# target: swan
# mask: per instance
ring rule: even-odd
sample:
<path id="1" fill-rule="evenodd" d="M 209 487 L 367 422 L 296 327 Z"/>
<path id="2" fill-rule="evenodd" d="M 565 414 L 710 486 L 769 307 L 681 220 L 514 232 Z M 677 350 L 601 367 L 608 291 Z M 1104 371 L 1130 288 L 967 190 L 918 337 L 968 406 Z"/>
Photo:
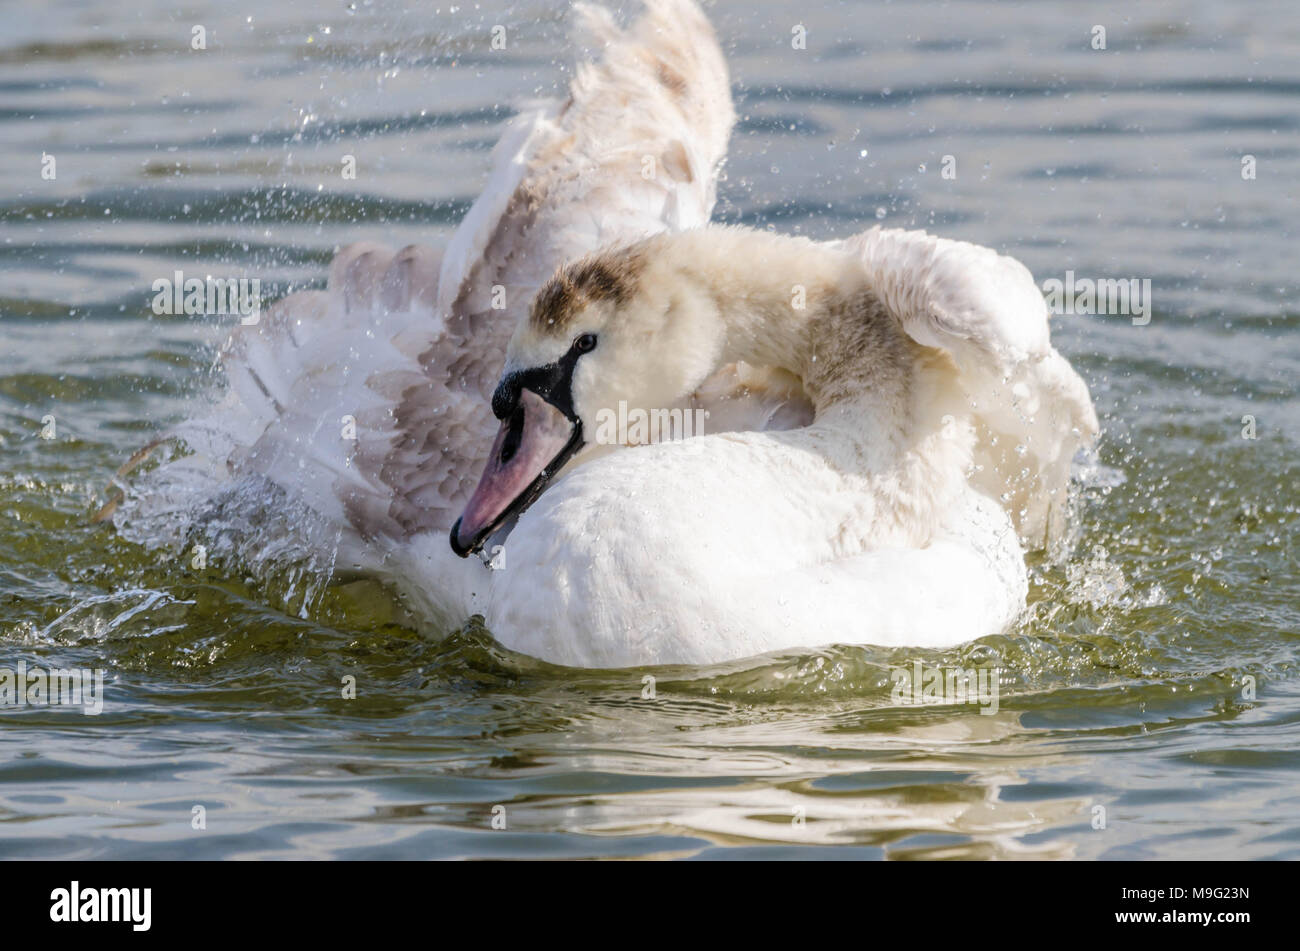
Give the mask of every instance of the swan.
<path id="1" fill-rule="evenodd" d="M 444 629 L 479 614 L 503 646 L 558 664 L 591 667 L 713 663 L 777 650 L 844 643 L 942 647 L 1003 630 L 1023 610 L 1027 588 L 1024 551 L 1059 539 L 1065 527 L 1070 461 L 1098 432 L 1087 387 L 1050 342 L 1047 308 L 1027 268 L 989 249 L 914 232 L 878 229 L 830 243 L 708 223 L 734 115 L 725 64 L 709 23 L 692 0 L 649 0 L 641 19 L 624 31 L 602 8 L 575 6 L 579 28 L 600 55 L 577 69 L 566 99 L 523 109 L 497 143 L 487 184 L 444 250 L 352 245 L 334 257 L 326 290 L 293 293 L 232 335 L 220 358 L 229 385 L 224 399 L 154 442 L 185 448 L 128 482 L 105 512 L 123 533 L 149 544 L 221 543 L 252 565 L 299 554 L 320 577 L 373 576 L 396 588 L 413 616 Z M 597 438 L 614 407 L 703 413 L 707 432 L 688 439 Z"/>
<path id="2" fill-rule="evenodd" d="M 545 286 L 511 340 L 493 405 L 501 426 L 483 477 L 451 534 L 451 548 L 468 556 L 517 516 L 505 545 L 510 569 L 493 575 L 476 603 L 493 633 L 513 649 L 575 666 L 697 663 L 830 643 L 945 647 L 1005 629 L 1024 608 L 1027 583 L 1022 546 L 1060 529 L 1073 450 L 1096 430 L 1086 386 L 1048 342 L 1046 306 L 1026 268 L 983 247 L 879 228 L 840 243 L 823 243 L 735 227 L 710 227 L 656 236 L 570 264 Z M 723 432 L 600 454 L 565 474 L 565 465 L 581 460 L 602 409 L 679 405 L 723 366 L 737 363 L 776 368 L 799 379 L 814 408 L 811 424 L 794 429 Z"/>

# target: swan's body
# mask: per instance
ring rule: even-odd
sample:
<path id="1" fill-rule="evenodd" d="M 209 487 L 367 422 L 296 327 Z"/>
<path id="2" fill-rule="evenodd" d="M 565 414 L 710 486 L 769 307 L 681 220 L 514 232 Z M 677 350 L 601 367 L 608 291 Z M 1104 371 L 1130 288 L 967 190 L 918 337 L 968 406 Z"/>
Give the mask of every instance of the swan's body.
<path id="1" fill-rule="evenodd" d="M 232 392 L 217 415 L 178 433 L 199 453 L 156 472 L 154 490 L 181 471 L 191 474 L 190 508 L 275 486 L 310 510 L 315 542 L 330 541 L 332 571 L 375 574 L 400 588 L 417 613 L 445 626 L 479 613 L 504 645 L 553 662 L 589 666 L 713 662 L 785 648 L 838 643 L 945 646 L 1003 630 L 1024 606 L 1026 582 L 1022 548 L 1058 533 L 1071 455 L 1097 431 L 1086 388 L 1048 341 L 1046 305 L 1025 268 L 988 250 L 915 233 L 876 230 L 846 241 L 822 244 L 739 229 L 705 227 L 732 117 L 724 66 L 707 24 L 689 0 L 661 0 L 629 35 L 587 13 L 609 54 L 576 78 L 570 101 L 522 116 L 502 140 L 492 180 L 441 258 L 427 250 L 346 249 L 333 264 L 329 291 L 294 295 L 234 339 L 227 362 Z M 708 436 L 619 450 L 591 444 L 596 412 L 622 402 L 645 408 L 709 408 Z M 461 552 L 505 541 L 498 571 L 452 553 L 446 533 Z M 342 417 L 356 420 L 357 441 L 337 438 Z M 139 493 L 125 523 L 149 510 Z"/>
<path id="2" fill-rule="evenodd" d="M 743 360 L 796 374 L 816 408 L 812 425 L 785 431 L 728 432 L 610 454 L 586 463 L 543 493 L 505 542 L 509 570 L 495 573 L 478 606 L 492 631 L 520 650 L 576 665 L 604 666 L 673 661 L 694 663 L 831 642 L 944 647 L 1003 629 L 1022 610 L 1027 586 L 1020 537 L 1042 542 L 1064 498 L 1069 459 L 1095 423 L 1084 386 L 1047 342 L 1045 306 L 1023 266 L 989 251 L 908 232 L 873 231 L 861 239 L 828 245 L 741 229 L 710 228 L 652 238 L 632 249 L 596 256 L 614 271 L 625 256 L 642 262 L 635 288 L 617 305 L 582 305 L 556 330 L 534 318 L 513 339 L 505 372 L 551 362 L 583 330 L 600 338 L 596 349 L 578 359 L 571 391 L 586 430 L 591 407 L 670 405 L 722 365 Z M 1006 501 L 1032 500 L 1010 511 L 976 487 L 995 484 Z M 672 353 L 671 368 L 645 355 L 650 340 Z M 899 259 L 911 265 L 903 281 L 881 279 Z M 1009 437 L 1008 456 L 988 450 Z M 517 586 L 532 593 L 526 600 L 509 596 Z"/>

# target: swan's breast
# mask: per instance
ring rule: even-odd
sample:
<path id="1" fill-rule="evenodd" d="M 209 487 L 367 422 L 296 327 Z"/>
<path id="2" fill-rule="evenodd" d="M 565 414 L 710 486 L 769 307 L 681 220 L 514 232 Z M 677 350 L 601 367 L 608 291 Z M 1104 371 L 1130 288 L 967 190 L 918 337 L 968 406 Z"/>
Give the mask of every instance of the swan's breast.
<path id="1" fill-rule="evenodd" d="M 702 662 L 774 649 L 791 633 L 771 631 L 734 601 L 758 579 L 802 579 L 807 572 L 848 560 L 870 548 L 875 499 L 831 466 L 796 433 L 723 433 L 616 452 L 584 465 L 547 490 L 523 516 L 505 544 L 505 569 L 495 573 L 487 625 L 510 648 L 568 664 L 623 666 L 631 663 Z M 816 584 L 798 598 L 844 599 L 844 592 Z"/>

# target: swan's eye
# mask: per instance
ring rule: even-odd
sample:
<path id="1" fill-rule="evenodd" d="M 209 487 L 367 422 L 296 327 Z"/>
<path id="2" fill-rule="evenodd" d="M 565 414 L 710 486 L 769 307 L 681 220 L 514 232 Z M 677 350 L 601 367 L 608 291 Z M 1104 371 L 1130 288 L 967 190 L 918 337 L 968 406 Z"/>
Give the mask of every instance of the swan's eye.
<path id="1" fill-rule="evenodd" d="M 591 352 L 595 347 L 597 342 L 596 335 L 591 333 L 584 333 L 576 338 L 573 345 L 574 349 L 581 353 Z"/>

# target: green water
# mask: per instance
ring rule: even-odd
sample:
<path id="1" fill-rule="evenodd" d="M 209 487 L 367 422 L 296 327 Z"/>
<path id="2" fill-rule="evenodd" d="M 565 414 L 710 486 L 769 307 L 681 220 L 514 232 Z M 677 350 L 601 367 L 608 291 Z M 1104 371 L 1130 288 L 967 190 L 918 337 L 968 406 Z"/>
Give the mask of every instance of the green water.
<path id="1" fill-rule="evenodd" d="M 710 10 L 733 65 L 740 121 L 721 194 L 721 218 L 822 236 L 850 234 L 880 220 L 990 244 L 1024 259 L 1040 281 L 1064 273 L 1152 279 L 1156 315 L 1146 327 L 1122 317 L 1060 316 L 1053 334 L 1091 386 L 1103 419 L 1102 470 L 1086 487 L 1074 554 L 1059 566 L 1035 559 L 1030 612 L 1016 630 L 944 653 L 845 647 L 709 667 L 594 672 L 551 667 L 505 651 L 474 621 L 451 633 L 411 626 L 385 592 L 364 582 L 335 587 L 293 566 L 259 576 L 146 551 L 91 520 L 119 463 L 220 385 L 210 370 L 222 325 L 149 314 L 150 283 L 178 268 L 260 274 L 272 293 L 319 282 L 334 247 L 361 238 L 397 245 L 445 238 L 478 189 L 497 124 L 515 96 L 554 90 L 566 58 L 558 2 L 412 11 L 384 2 L 314 14 L 238 1 L 210 14 L 206 54 L 186 49 L 192 21 L 167 5 L 56 4 L 41 12 L 13 11 L 0 32 L 0 664 L 105 668 L 103 714 L 44 708 L 0 709 L 0 857 L 973 857 L 1300 857 L 1300 619 L 1297 550 L 1300 342 L 1294 258 L 1300 142 L 1300 17 L 1288 3 L 1259 3 L 1250 16 L 1204 2 L 1091 9 L 1082 22 L 1070 4 L 862 4 L 724 3 Z M 895 705 L 889 671 L 914 663 L 1001 669 L 999 707 Z M 494 57 L 482 39 L 497 22 L 509 23 L 515 45 Z M 786 54 L 792 22 L 810 27 L 807 56 Z M 1107 54 L 1086 48 L 1091 23 L 1110 23 Z M 335 171 L 341 154 L 358 156 L 359 179 L 343 182 Z M 956 181 L 936 176 L 944 153 L 958 156 Z M 57 180 L 39 178 L 41 153 L 58 157 Z M 1245 153 L 1258 157 L 1258 178 L 1240 177 Z"/>

